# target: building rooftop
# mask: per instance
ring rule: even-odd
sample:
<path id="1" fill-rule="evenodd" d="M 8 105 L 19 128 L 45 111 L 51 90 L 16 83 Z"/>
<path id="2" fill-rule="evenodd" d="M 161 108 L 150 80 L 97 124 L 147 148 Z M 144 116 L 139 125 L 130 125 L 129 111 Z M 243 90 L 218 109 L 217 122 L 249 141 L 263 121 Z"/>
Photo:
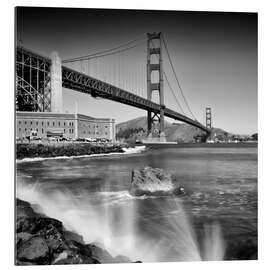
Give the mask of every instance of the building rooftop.
<path id="1" fill-rule="evenodd" d="M 16 116 L 31 117 L 39 117 L 37 118 L 49 117 L 56 118 L 54 117 L 63 118 L 75 119 L 75 113 L 64 113 L 46 112 L 38 112 L 20 111 L 16 111 Z M 114 119 L 108 118 L 95 118 L 87 115 L 81 114 L 77 114 L 79 120 L 80 119 L 89 120 L 108 121 L 115 121 Z"/>

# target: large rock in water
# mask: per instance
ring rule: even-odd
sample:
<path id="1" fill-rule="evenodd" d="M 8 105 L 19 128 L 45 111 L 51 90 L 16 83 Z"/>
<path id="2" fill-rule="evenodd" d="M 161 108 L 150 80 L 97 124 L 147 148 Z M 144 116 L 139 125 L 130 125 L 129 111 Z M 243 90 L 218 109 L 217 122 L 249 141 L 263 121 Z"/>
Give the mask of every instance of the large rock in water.
<path id="1" fill-rule="evenodd" d="M 171 174 L 161 169 L 157 168 L 146 167 L 142 169 L 136 169 L 132 171 L 132 178 L 131 182 L 130 193 L 135 196 L 150 195 L 156 195 L 160 196 L 169 195 L 179 195 L 183 193 L 184 189 L 176 185 L 175 181 L 173 179 Z"/>

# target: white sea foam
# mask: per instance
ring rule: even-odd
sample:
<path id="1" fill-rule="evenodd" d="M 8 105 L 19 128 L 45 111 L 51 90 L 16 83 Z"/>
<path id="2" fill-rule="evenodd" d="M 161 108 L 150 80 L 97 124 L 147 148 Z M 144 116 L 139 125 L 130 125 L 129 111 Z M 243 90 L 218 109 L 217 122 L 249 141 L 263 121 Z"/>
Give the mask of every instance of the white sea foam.
<path id="1" fill-rule="evenodd" d="M 96 154 L 86 155 L 70 156 L 66 156 L 48 157 L 42 157 L 28 158 L 24 158 L 20 160 L 18 160 L 17 158 L 16 163 L 35 162 L 47 160 L 68 159 L 84 158 L 88 158 L 91 157 L 91 158 L 107 156 L 116 155 L 131 154 L 135 154 L 140 153 L 145 150 L 145 146 L 137 146 L 133 148 L 122 148 L 124 152 L 122 153 L 115 152 L 111 153 L 106 153 Z"/>
<path id="2" fill-rule="evenodd" d="M 40 206 L 45 214 L 51 217 L 62 221 L 66 229 L 74 231 L 82 235 L 86 243 L 90 243 L 97 242 L 102 244 L 113 256 L 124 255 L 134 260 L 141 260 L 145 262 L 172 261 L 222 260 L 224 253 L 224 246 L 220 229 L 218 224 L 211 224 L 205 227 L 205 238 L 202 250 L 198 244 L 195 233 L 181 202 L 177 200 L 164 201 L 161 205 L 159 200 L 150 201 L 155 209 L 159 209 L 159 216 L 154 215 L 149 217 L 146 224 L 158 237 L 154 239 L 138 232 L 136 225 L 139 218 L 136 199 L 144 199 L 148 197 L 133 197 L 126 191 L 96 192 L 95 196 L 100 197 L 101 203 L 96 204 L 91 202 L 93 196 L 89 201 L 89 194 L 83 192 L 79 198 L 66 191 L 43 192 L 42 185 L 27 185 L 20 182 L 17 187 L 17 197 Z M 161 216 L 168 217 L 165 227 L 158 221 Z"/>

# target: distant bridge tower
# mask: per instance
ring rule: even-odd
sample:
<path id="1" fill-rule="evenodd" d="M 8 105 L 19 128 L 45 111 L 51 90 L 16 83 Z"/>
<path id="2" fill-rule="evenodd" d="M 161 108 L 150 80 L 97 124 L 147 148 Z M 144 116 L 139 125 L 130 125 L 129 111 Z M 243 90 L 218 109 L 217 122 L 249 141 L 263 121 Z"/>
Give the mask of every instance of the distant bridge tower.
<path id="1" fill-rule="evenodd" d="M 147 113 L 147 132 L 148 138 L 156 137 L 160 141 L 166 141 L 165 135 L 164 118 L 164 108 L 165 110 L 164 100 L 163 74 L 162 51 L 161 32 L 157 33 L 148 33 L 147 36 L 148 40 L 147 41 L 147 99 L 152 100 L 152 91 L 158 91 L 159 93 L 160 112 L 158 113 L 151 112 L 150 109 Z M 152 82 L 153 76 L 151 76 L 154 71 L 158 71 L 158 82 Z M 154 62 L 152 55 L 156 55 L 158 61 Z"/>
<path id="2" fill-rule="evenodd" d="M 206 107 L 206 127 L 209 129 L 213 128 L 212 127 L 212 116 L 211 109 L 210 107 Z"/>

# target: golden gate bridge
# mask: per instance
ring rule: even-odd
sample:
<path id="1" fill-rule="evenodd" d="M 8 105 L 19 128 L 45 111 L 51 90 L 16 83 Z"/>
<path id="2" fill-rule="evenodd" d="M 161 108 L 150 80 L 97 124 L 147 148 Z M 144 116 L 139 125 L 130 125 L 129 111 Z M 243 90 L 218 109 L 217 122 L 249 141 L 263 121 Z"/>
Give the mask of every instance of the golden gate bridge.
<path id="1" fill-rule="evenodd" d="M 46 57 L 21 46 L 16 46 L 16 111 L 62 112 L 62 87 L 91 95 L 92 97 L 112 100 L 147 111 L 147 133 L 149 138 L 156 137 L 161 141 L 165 141 L 164 116 L 189 124 L 210 134 L 211 125 L 204 126 L 195 117 L 185 96 L 178 77 L 169 51 L 168 44 L 163 34 L 159 32 L 147 34 L 113 48 L 82 56 L 61 60 L 56 53 L 52 53 L 51 57 Z M 176 87 L 171 86 L 173 81 Z M 145 57 L 147 60 L 145 65 Z"/>

